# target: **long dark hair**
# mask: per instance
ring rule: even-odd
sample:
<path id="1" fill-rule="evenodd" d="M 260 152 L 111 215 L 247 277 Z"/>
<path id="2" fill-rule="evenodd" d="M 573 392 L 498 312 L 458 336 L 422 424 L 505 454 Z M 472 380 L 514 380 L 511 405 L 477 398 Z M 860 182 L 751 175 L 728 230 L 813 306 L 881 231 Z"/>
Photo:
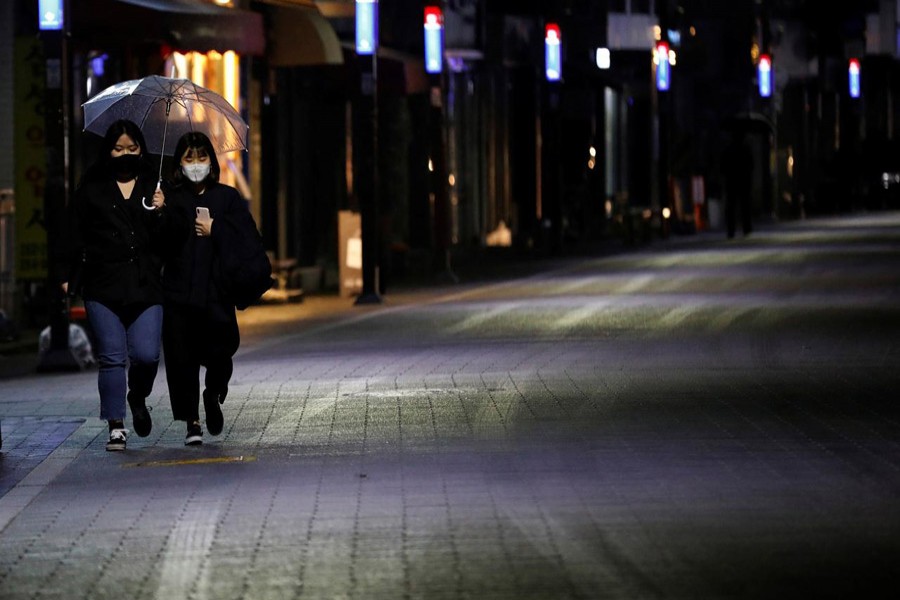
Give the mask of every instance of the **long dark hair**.
<path id="1" fill-rule="evenodd" d="M 132 121 L 125 119 L 120 119 L 110 125 L 104 137 L 102 157 L 108 158 L 122 134 L 126 134 L 135 142 L 139 145 L 141 157 L 145 156 L 147 152 L 147 148 L 144 136 L 139 127 Z"/>
<path id="2" fill-rule="evenodd" d="M 140 172 L 150 171 L 151 166 L 144 137 L 139 127 L 133 122 L 125 118 L 114 122 L 108 128 L 101 141 L 95 161 L 86 169 L 78 183 L 78 188 L 87 182 L 104 180 L 115 175 L 112 171 L 111 152 L 122 134 L 126 134 L 136 143 L 140 146 Z"/>
<path id="3" fill-rule="evenodd" d="M 201 182 L 207 187 L 219 181 L 220 173 L 220 168 L 215 151 L 210 140 L 204 133 L 193 131 L 185 134 L 180 138 L 175 148 L 172 166 L 172 183 L 177 186 L 187 183 L 191 183 L 183 173 L 180 162 L 182 158 L 189 149 L 204 150 L 210 158 L 210 171 L 206 178 Z"/>
<path id="4" fill-rule="evenodd" d="M 149 167 L 146 142 L 142 132 L 138 126 L 132 121 L 125 119 L 120 119 L 111 124 L 107 130 L 104 137 L 100 155 L 96 164 L 107 170 L 109 169 L 110 163 L 111 153 L 122 134 L 128 135 L 140 148 L 141 166 L 142 170 Z"/>

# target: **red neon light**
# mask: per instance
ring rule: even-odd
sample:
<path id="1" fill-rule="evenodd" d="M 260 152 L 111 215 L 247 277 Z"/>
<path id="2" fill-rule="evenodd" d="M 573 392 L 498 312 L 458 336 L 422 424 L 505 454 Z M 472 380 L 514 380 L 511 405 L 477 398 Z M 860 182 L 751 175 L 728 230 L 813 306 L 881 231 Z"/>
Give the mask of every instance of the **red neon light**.
<path id="1" fill-rule="evenodd" d="M 854 58 L 853 58 L 849 60 L 849 69 L 851 72 L 858 73 L 860 72 L 860 63 L 858 59 Z"/>
<path id="2" fill-rule="evenodd" d="M 656 50 L 657 58 L 659 62 L 668 62 L 669 58 L 669 44 L 665 41 L 659 41 L 656 45 Z"/>
<path id="3" fill-rule="evenodd" d="M 560 43 L 561 37 L 561 31 L 559 26 L 555 23 L 548 23 L 545 27 L 545 41 L 548 43 Z"/>
<path id="4" fill-rule="evenodd" d="M 771 60 L 770 56 L 766 54 L 762 54 L 759 58 L 759 64 L 761 69 L 766 70 L 771 69 Z"/>
<path id="5" fill-rule="evenodd" d="M 443 22 L 442 12 L 439 6 L 427 6 L 424 10 L 424 24 L 427 26 L 441 26 Z"/>

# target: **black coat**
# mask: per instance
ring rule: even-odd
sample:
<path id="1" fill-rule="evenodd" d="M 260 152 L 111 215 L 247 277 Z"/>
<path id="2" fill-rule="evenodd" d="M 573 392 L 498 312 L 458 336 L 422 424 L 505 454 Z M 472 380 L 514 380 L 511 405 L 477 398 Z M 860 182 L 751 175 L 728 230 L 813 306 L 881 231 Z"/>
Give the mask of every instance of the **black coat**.
<path id="1" fill-rule="evenodd" d="M 63 259 L 61 280 L 69 281 L 69 295 L 79 294 L 86 300 L 95 300 L 111 307 L 139 304 L 160 304 L 163 300 L 161 280 L 162 251 L 173 230 L 172 214 L 169 209 L 147 210 L 141 205 L 143 200 L 149 206 L 157 184 L 157 177 L 149 170 L 142 171 L 138 177 L 130 198 L 124 199 L 115 179 L 105 168 L 94 168 L 87 173 L 79 185 L 67 211 L 68 222 L 67 251 Z"/>
<path id="2" fill-rule="evenodd" d="M 179 224 L 187 222 L 187 238 L 165 262 L 163 284 L 166 303 L 171 304 L 208 308 L 215 312 L 219 309 L 233 312 L 235 307 L 244 308 L 246 304 L 234 287 L 234 277 L 229 274 L 229 265 L 242 264 L 250 246 L 257 242 L 261 248 L 257 227 L 246 202 L 232 186 L 216 183 L 206 189 L 203 194 L 197 195 L 188 184 L 174 188 L 171 196 L 173 209 L 177 211 Z M 196 207 L 207 206 L 213 222 L 210 237 L 198 237 L 194 231 L 194 222 Z"/>

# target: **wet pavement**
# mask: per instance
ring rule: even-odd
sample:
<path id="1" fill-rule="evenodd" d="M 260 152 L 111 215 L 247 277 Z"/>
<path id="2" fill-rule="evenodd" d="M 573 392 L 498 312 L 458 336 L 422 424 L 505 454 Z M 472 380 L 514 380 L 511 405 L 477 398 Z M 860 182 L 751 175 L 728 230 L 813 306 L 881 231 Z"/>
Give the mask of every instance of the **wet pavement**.
<path id="1" fill-rule="evenodd" d="M 105 453 L 106 425 L 97 419 L 96 372 L 15 376 L 0 380 L 0 418 L 3 430 L 0 500 L 0 599 L 63 598 L 355 598 L 359 599 L 558 598 L 889 598 L 900 588 L 900 410 L 900 213 L 875 213 L 768 225 L 744 240 L 701 235 L 606 256 L 561 259 L 540 272 L 509 279 L 396 290 L 377 305 L 354 306 L 351 299 L 314 295 L 295 305 L 253 307 L 241 314 L 243 341 L 225 408 L 225 431 L 197 448 L 183 446 L 184 424 L 172 422 L 163 369 L 151 398 L 155 428 L 147 439 L 130 436 L 126 453 Z"/>

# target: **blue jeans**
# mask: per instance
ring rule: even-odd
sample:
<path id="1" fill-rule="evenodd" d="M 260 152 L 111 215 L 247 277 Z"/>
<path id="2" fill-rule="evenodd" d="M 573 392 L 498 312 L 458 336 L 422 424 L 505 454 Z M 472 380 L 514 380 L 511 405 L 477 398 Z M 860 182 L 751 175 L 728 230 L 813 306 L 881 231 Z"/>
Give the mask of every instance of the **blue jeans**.
<path id="1" fill-rule="evenodd" d="M 155 305 L 123 308 L 114 310 L 97 301 L 86 300 L 85 305 L 88 320 L 94 333 L 99 370 L 98 383 L 101 407 L 100 418 L 104 420 L 124 420 L 126 415 L 126 389 L 137 398 L 145 398 L 150 394 L 158 369 L 160 355 L 162 316 L 162 305 Z"/>

